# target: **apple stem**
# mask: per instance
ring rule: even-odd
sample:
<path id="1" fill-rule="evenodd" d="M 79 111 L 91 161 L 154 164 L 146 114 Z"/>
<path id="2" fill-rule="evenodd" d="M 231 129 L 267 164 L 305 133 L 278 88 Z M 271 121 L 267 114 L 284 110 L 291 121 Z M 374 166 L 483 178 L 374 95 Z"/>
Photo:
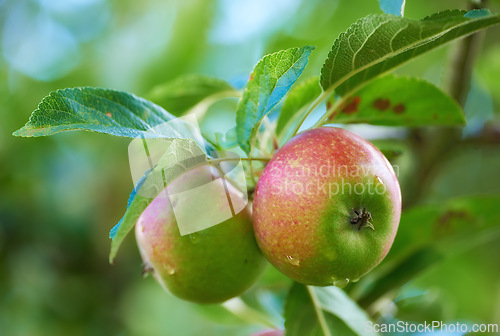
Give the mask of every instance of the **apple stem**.
<path id="1" fill-rule="evenodd" d="M 372 218 L 371 213 L 364 208 L 363 209 L 359 211 L 353 209 L 353 213 L 355 214 L 355 217 L 351 219 L 350 223 L 353 224 L 358 224 L 358 231 L 365 227 L 368 227 L 375 231 L 375 229 L 373 225 L 370 221 Z"/>
<path id="2" fill-rule="evenodd" d="M 144 278 L 151 274 L 153 274 L 154 270 L 154 268 L 150 265 L 144 262 L 142 272 L 142 277 L 144 277 Z"/>
<path id="3" fill-rule="evenodd" d="M 372 223 L 368 221 L 366 222 L 361 226 L 364 227 L 368 227 L 372 229 L 374 232 L 375 230 L 375 229 Z M 360 228 L 357 229 L 360 230 Z"/>

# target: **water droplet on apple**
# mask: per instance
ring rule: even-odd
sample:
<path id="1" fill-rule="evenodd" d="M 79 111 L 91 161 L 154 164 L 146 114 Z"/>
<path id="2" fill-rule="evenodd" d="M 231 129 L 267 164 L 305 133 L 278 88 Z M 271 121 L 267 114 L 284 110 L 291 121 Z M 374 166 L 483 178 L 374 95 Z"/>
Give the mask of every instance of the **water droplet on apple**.
<path id="1" fill-rule="evenodd" d="M 300 264 L 300 260 L 296 258 L 294 258 L 291 256 L 287 256 L 287 259 L 290 263 L 291 264 L 295 266 L 298 266 Z"/>
<path id="2" fill-rule="evenodd" d="M 173 275 L 175 274 L 175 270 L 172 266 L 168 265 L 167 266 L 167 272 L 169 275 Z"/>
<path id="3" fill-rule="evenodd" d="M 333 285 L 340 288 L 344 288 L 349 282 L 350 281 L 349 278 L 344 278 L 346 279 L 338 279 L 333 281 Z"/>
<path id="4" fill-rule="evenodd" d="M 199 241 L 199 237 L 197 233 L 193 233 L 189 235 L 191 243 L 193 244 L 197 244 Z"/>

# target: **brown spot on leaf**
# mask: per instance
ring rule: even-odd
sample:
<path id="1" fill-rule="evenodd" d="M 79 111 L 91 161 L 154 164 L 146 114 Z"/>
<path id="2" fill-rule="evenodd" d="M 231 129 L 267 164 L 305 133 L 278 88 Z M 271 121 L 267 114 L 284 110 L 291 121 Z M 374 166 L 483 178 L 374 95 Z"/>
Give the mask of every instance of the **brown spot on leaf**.
<path id="1" fill-rule="evenodd" d="M 376 100 L 372 104 L 374 108 L 379 110 L 382 111 L 389 109 L 390 105 L 390 100 L 388 99 L 380 98 Z"/>
<path id="2" fill-rule="evenodd" d="M 329 100 L 326 104 L 327 111 L 328 110 L 330 110 L 332 106 L 332 104 Z"/>
<path id="3" fill-rule="evenodd" d="M 406 109 L 405 105 L 404 105 L 400 103 L 401 104 L 398 104 L 393 107 L 393 111 L 397 114 L 399 114 L 404 113 Z"/>
<path id="4" fill-rule="evenodd" d="M 361 98 L 360 96 L 356 96 L 346 100 L 340 107 L 340 111 L 341 113 L 350 114 L 356 113 L 360 110 L 358 110 L 359 103 L 361 102 Z"/>
<path id="5" fill-rule="evenodd" d="M 438 116 L 435 112 L 432 116 L 433 119 L 436 120 L 438 119 Z"/>
<path id="6" fill-rule="evenodd" d="M 250 81 L 254 79 L 254 75 L 252 72 L 249 78 L 249 82 Z"/>
<path id="7" fill-rule="evenodd" d="M 105 112 L 106 116 L 110 117 L 111 119 L 112 115 L 110 112 L 106 112 L 106 114 Z"/>
<path id="8" fill-rule="evenodd" d="M 434 224 L 434 236 L 439 237 L 443 237 L 448 236 L 455 233 L 459 228 L 456 227 L 456 222 L 461 220 L 465 221 L 469 224 L 473 224 L 475 221 L 474 216 L 469 212 L 465 210 L 448 210 L 443 213 L 437 220 Z"/>

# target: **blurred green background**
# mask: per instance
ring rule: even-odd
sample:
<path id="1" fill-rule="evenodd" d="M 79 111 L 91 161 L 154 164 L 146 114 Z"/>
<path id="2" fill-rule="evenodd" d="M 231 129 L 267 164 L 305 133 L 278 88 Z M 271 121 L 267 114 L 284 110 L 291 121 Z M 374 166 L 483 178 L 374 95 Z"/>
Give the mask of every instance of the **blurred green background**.
<path id="1" fill-rule="evenodd" d="M 151 278 L 142 279 L 140 258 L 132 235 L 121 249 L 114 265 L 108 263 L 109 231 L 125 212 L 128 196 L 133 187 L 128 164 L 127 149 L 129 139 L 88 132 L 70 132 L 46 138 L 13 138 L 12 132 L 23 126 L 42 98 L 55 89 L 79 86 L 93 86 L 125 90 L 144 97 L 155 86 L 189 73 L 200 73 L 228 80 L 236 85 L 244 83 L 253 67 L 263 55 L 285 48 L 307 45 L 318 46 L 302 78 L 318 74 L 335 38 L 359 17 L 380 12 L 377 0 L 151 0 L 147 1 L 117 0 L 0 0 L 0 335 L 247 335 L 264 327 L 241 325 L 233 321 L 223 324 L 215 323 L 195 305 L 181 301 L 168 294 Z M 432 178 L 414 204 L 437 203 L 458 196 L 500 193 L 500 147 L 498 141 L 500 130 L 500 27 L 493 27 L 484 34 L 482 46 L 478 55 L 465 108 L 469 125 L 465 128 L 463 144 L 445 156 L 431 173 Z M 500 323 L 499 239 L 450 259 L 415 279 L 408 285 L 411 289 L 432 294 L 429 306 L 438 298 L 445 298 L 439 308 L 446 318 Z M 450 60 L 455 49 L 455 43 L 430 53 L 398 69 L 398 73 L 421 76 L 446 89 Z M 468 1 L 407 0 L 406 17 L 419 18 L 444 9 L 469 7 Z M 399 160 L 403 192 L 410 200 L 418 178 L 410 152 Z M 358 130 L 369 137 L 385 138 L 398 137 L 400 146 L 406 149 L 405 130 L 365 127 Z M 408 320 L 423 318 L 415 308 L 410 303 L 401 309 Z M 272 272 L 262 282 L 277 283 L 283 292 L 288 282 Z M 235 123 L 232 115 L 222 113 L 217 116 L 226 129 Z M 491 0 L 487 6 L 493 11 L 500 12 L 500 2 Z M 204 131 L 213 132 L 211 121 Z M 213 108 L 207 115 L 218 113 Z"/>

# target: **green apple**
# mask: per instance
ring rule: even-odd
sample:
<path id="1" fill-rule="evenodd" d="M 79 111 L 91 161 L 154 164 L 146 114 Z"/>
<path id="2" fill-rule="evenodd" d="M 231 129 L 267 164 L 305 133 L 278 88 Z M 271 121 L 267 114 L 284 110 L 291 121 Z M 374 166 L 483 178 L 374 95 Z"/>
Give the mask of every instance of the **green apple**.
<path id="1" fill-rule="evenodd" d="M 215 180 L 220 181 L 214 171 L 205 166 L 191 170 L 184 174 L 165 189 L 145 210 L 138 219 L 136 226 L 136 238 L 145 265 L 168 291 L 180 298 L 199 303 L 218 303 L 239 295 L 252 285 L 263 271 L 267 263 L 259 250 L 254 237 L 250 212 L 242 193 L 225 180 L 223 188 L 211 189 L 203 200 L 212 209 L 211 214 L 218 214 L 228 213 L 228 200 L 233 209 L 244 209 L 238 213 L 217 224 L 189 234 L 181 235 L 180 225 L 191 224 L 179 222 L 180 215 L 178 202 L 182 202 L 180 209 L 186 213 L 210 217 L 204 219 L 209 226 L 218 222 L 206 212 L 200 212 L 200 206 L 194 198 L 180 199 L 176 197 L 179 188 L 185 191 L 190 190 L 197 192 L 197 188 Z"/>
<path id="2" fill-rule="evenodd" d="M 322 127 L 304 132 L 296 136 L 279 150 L 263 171 L 256 188 L 253 205 L 254 229 L 258 243 L 264 255 L 276 268 L 295 281 L 308 285 L 324 286 L 331 285 L 344 286 L 350 281 L 356 281 L 380 263 L 388 252 L 396 235 L 401 213 L 401 194 L 399 184 L 393 168 L 381 152 L 368 141 L 344 129 L 329 127 Z"/>

